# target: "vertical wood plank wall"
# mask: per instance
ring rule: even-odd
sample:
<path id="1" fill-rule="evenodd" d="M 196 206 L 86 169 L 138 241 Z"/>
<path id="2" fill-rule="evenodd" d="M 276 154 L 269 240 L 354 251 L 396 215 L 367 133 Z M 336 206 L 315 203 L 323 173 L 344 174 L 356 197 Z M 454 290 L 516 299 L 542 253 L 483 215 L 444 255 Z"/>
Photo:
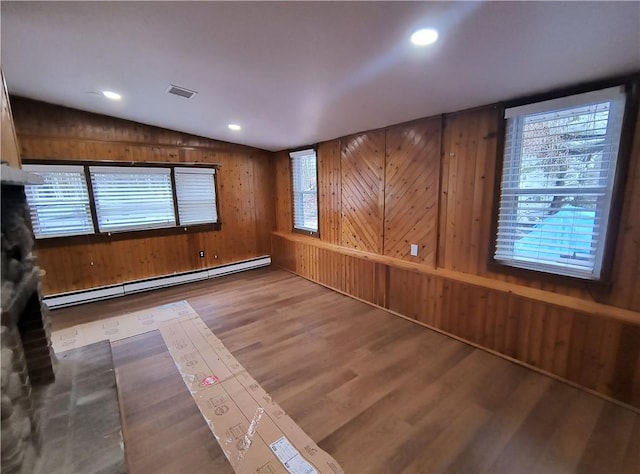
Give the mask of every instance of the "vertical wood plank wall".
<path id="1" fill-rule="evenodd" d="M 365 132 L 320 144 L 318 148 L 320 235 L 318 239 L 291 233 L 288 155 L 276 154 L 277 231 L 272 236 L 272 256 L 276 264 L 309 279 L 393 311 L 640 408 L 640 119 L 637 123 L 613 271 L 612 288 L 597 291 L 580 283 L 570 283 L 551 276 L 514 276 L 488 270 L 498 124 L 500 119 L 497 108 L 490 106 Z M 411 243 L 419 245 L 418 257 L 412 257 L 408 250 Z"/>
<path id="2" fill-rule="evenodd" d="M 248 147 L 201 138 L 122 120 L 20 98 L 12 97 L 11 101 L 23 159 L 51 160 L 56 159 L 93 161 L 98 160 L 217 163 L 221 165 L 217 176 L 219 208 L 222 227 L 220 231 L 172 230 L 159 235 L 143 232 L 111 237 L 86 236 L 39 240 L 37 244 L 39 264 L 47 271 L 42 283 L 45 294 L 54 294 L 209 267 L 270 254 L 270 237 L 274 222 L 272 153 Z M 198 257 L 199 250 L 205 250 L 205 258 Z"/>
<path id="3" fill-rule="evenodd" d="M 275 196 L 276 215 L 275 216 L 275 230 L 283 232 L 288 232 L 292 230 L 293 225 L 292 190 L 291 173 L 290 169 L 289 154 L 285 151 L 276 153 L 274 163 L 275 186 L 278 191 Z"/>
<path id="4" fill-rule="evenodd" d="M 318 175 L 325 178 L 318 181 L 319 221 L 319 226 L 322 230 L 319 236 L 322 241 L 340 245 L 342 233 L 342 192 L 340 175 L 341 171 L 341 161 L 340 140 L 334 140 L 334 141 L 322 143 L 318 146 L 317 154 L 322 156 L 323 158 L 317 161 Z M 279 192 L 282 189 L 277 188 Z"/>

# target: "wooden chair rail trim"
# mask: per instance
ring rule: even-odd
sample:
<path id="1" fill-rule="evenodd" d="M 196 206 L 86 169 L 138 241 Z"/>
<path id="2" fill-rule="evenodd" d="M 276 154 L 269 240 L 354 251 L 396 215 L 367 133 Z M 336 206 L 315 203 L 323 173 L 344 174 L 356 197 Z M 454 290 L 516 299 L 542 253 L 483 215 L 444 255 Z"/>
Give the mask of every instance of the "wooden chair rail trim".
<path id="1" fill-rule="evenodd" d="M 449 280 L 507 293 L 563 308 L 569 309 L 633 324 L 640 325 L 640 312 L 635 311 L 547 291 L 475 275 L 447 269 L 430 267 L 422 264 L 404 261 L 396 258 L 343 247 L 304 236 L 291 234 L 283 232 L 275 232 L 271 234 L 294 242 L 298 242 L 366 260 L 416 272 L 431 275 Z"/>
<path id="2" fill-rule="evenodd" d="M 550 372 L 505 354 L 473 342 L 439 328 L 409 317 L 390 309 L 380 306 L 375 303 L 371 302 L 312 279 L 298 274 L 286 268 L 278 266 L 279 269 L 288 272 L 341 294 L 349 297 L 373 307 L 384 311 L 418 325 L 445 335 L 456 340 L 504 359 L 566 384 L 600 398 L 640 414 L 640 408 L 626 403 L 603 393 L 589 388 Z"/>

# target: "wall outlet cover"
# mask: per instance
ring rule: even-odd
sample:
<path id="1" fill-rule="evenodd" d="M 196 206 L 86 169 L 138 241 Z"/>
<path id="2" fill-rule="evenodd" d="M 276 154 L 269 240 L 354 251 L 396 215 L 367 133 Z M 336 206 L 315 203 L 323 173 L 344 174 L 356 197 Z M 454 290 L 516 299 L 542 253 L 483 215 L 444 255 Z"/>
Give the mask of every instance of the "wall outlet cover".
<path id="1" fill-rule="evenodd" d="M 410 249 L 410 255 L 413 256 L 418 256 L 418 245 L 416 244 L 411 244 Z"/>

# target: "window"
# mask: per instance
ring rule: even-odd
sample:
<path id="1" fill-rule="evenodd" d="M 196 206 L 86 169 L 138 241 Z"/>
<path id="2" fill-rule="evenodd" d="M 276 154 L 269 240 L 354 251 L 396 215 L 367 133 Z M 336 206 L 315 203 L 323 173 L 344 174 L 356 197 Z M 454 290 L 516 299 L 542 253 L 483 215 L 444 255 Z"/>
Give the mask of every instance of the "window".
<path id="1" fill-rule="evenodd" d="M 33 229 L 36 238 L 42 238 L 88 234 L 95 233 L 91 215 L 89 196 L 83 166 L 49 165 L 29 165 L 25 164 L 22 169 L 43 176 L 44 183 L 40 185 L 25 185 L 25 191 L 30 210 Z"/>
<path id="2" fill-rule="evenodd" d="M 216 224 L 215 229 L 219 229 L 215 184 L 216 168 L 212 166 L 160 164 L 151 166 L 134 166 L 119 163 L 111 165 L 98 164 L 90 165 L 69 161 L 58 164 L 24 164 L 23 168 L 27 171 L 39 174 L 44 178 L 44 185 L 30 185 L 25 188 L 30 207 L 35 238 L 58 237 L 98 233 L 121 232 L 176 227 L 178 221 L 180 226 L 208 224 Z"/>
<path id="3" fill-rule="evenodd" d="M 318 215 L 317 182 L 316 153 L 314 149 L 307 149 L 290 153 L 292 174 L 293 200 L 293 228 L 314 233 L 318 232 Z"/>
<path id="4" fill-rule="evenodd" d="M 494 261 L 505 265 L 593 280 L 601 279 L 603 261 L 626 97 L 622 87 L 615 87 L 506 109 L 504 156 L 496 243 Z"/>
<path id="5" fill-rule="evenodd" d="M 90 171 L 99 228 L 100 232 L 123 231 L 169 227 L 176 226 L 170 172 L 169 168 L 102 166 L 89 166 Z"/>
<path id="6" fill-rule="evenodd" d="M 214 180 L 215 169 L 201 168 L 181 168 L 175 167 L 174 172 L 179 220 L 180 225 L 192 224 L 213 223 L 218 221 L 216 206 L 216 196 Z"/>

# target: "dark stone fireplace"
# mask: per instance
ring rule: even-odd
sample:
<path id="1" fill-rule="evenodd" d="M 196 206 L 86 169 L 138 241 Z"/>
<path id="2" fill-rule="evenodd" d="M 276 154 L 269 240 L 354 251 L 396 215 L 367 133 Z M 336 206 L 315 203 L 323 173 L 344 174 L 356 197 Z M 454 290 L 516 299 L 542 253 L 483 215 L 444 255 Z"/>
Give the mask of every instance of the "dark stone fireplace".
<path id="1" fill-rule="evenodd" d="M 46 306 L 41 302 L 40 271 L 32 253 L 34 242 L 22 179 L 27 182 L 26 173 L 2 165 L 1 225 L 1 345 L 1 462 L 3 473 L 34 472 L 41 445 L 41 423 L 40 404 L 36 402 L 35 391 L 40 387 L 54 381 L 54 367 L 55 356 L 50 344 L 50 323 Z"/>

